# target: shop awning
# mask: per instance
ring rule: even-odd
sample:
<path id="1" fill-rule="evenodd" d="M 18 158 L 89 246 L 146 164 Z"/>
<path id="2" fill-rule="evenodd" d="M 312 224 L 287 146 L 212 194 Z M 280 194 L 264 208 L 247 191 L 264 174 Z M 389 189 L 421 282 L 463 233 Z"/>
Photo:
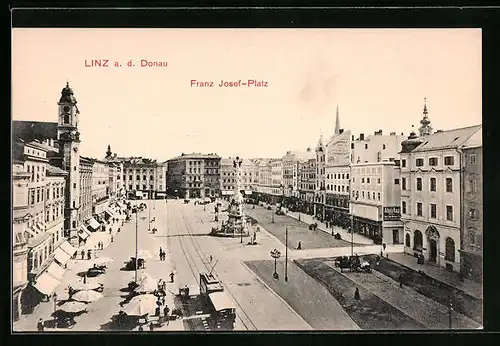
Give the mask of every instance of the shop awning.
<path id="1" fill-rule="evenodd" d="M 81 226 L 78 232 L 78 236 L 83 240 L 85 240 L 91 233 L 86 229 L 82 226 Z"/>
<path id="2" fill-rule="evenodd" d="M 37 234 L 43 233 L 44 231 L 44 230 L 40 223 L 37 222 L 36 224 L 35 222 L 34 229 L 35 230 Z"/>
<path id="3" fill-rule="evenodd" d="M 60 248 L 59 246 L 54 252 L 54 257 L 61 265 L 65 265 L 67 263 L 71 256 Z"/>
<path id="4" fill-rule="evenodd" d="M 55 288 L 59 285 L 60 281 L 57 280 L 47 273 L 43 273 L 43 274 L 39 276 L 36 280 L 36 284 L 34 286 L 37 290 L 46 295 L 50 295 L 54 292 Z"/>
<path id="5" fill-rule="evenodd" d="M 106 212 L 105 213 L 109 215 L 110 217 L 115 218 L 116 216 L 112 210 L 108 209 L 104 211 Z"/>
<path id="6" fill-rule="evenodd" d="M 63 278 L 65 271 L 66 270 L 57 264 L 58 263 L 52 262 L 49 266 L 46 272 L 56 279 L 60 281 Z"/>
<path id="7" fill-rule="evenodd" d="M 60 245 L 59 248 L 60 248 L 65 251 L 65 252 L 71 256 L 73 256 L 77 251 L 77 249 L 72 246 L 68 241 L 66 241 Z"/>
<path id="8" fill-rule="evenodd" d="M 90 218 L 88 222 L 89 222 L 89 226 L 93 228 L 95 230 L 97 230 L 98 229 L 100 225 L 98 221 L 97 223 L 97 219 L 96 221 L 94 217 Z"/>

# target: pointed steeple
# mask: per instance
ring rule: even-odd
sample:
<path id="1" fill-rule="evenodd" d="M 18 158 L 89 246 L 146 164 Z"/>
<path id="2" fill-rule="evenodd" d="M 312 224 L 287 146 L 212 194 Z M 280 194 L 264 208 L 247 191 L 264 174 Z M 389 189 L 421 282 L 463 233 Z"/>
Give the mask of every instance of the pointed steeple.
<path id="1" fill-rule="evenodd" d="M 106 153 L 106 158 L 110 158 L 112 155 L 112 154 L 111 150 L 110 145 L 108 145 Z"/>
<path id="2" fill-rule="evenodd" d="M 339 112 L 339 108 L 337 104 L 336 114 L 336 118 L 335 129 L 334 134 L 337 135 L 340 133 L 340 125 Z"/>
<path id="3" fill-rule="evenodd" d="M 424 102 L 423 117 L 421 121 L 420 122 L 421 126 L 419 129 L 420 136 L 423 136 L 432 134 L 432 128 L 430 125 L 431 122 L 428 117 L 428 112 L 426 102 L 426 98 L 424 98 Z"/>

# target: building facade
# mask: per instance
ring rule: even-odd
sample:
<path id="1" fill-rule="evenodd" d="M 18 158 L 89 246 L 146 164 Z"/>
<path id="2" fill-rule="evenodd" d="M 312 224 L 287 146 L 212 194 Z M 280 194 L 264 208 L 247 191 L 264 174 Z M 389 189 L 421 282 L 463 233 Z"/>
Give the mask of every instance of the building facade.
<path id="1" fill-rule="evenodd" d="M 168 194 L 184 198 L 196 198 L 215 197 L 220 195 L 220 163 L 221 159 L 218 155 L 213 153 L 209 154 L 200 154 L 198 153 L 184 154 L 167 161 L 167 176 Z"/>
<path id="2" fill-rule="evenodd" d="M 30 235 L 26 233 L 28 228 L 28 223 L 31 217 L 29 213 L 29 186 L 32 175 L 31 172 L 27 172 L 24 167 L 24 162 L 14 158 L 13 163 L 12 177 L 13 179 L 12 203 L 13 221 L 12 237 L 13 253 L 12 262 L 13 260 L 13 272 L 12 281 L 13 285 L 12 306 L 12 313 L 13 321 L 17 321 L 22 313 L 21 295 L 28 283 L 28 251 L 29 251 L 27 238 Z"/>
<path id="3" fill-rule="evenodd" d="M 462 190 L 461 176 L 462 158 L 458 149 L 472 137 L 480 132 L 481 125 L 446 131 L 437 131 L 433 133 L 428 129 L 430 122 L 427 116 L 427 108 L 424 106 L 424 116 L 421 122 L 420 137 L 412 132 L 406 141 L 402 141 L 401 160 L 401 219 L 405 225 L 405 252 L 416 255 L 422 254 L 427 262 L 446 268 L 451 271 L 458 271 L 460 267 L 460 256 L 462 208 L 461 204 Z"/>
<path id="4" fill-rule="evenodd" d="M 271 169 L 271 202 L 274 204 L 278 203 L 282 203 L 284 197 L 283 180 L 283 169 L 282 162 L 281 158 L 272 158 L 269 162 Z"/>
<path id="5" fill-rule="evenodd" d="M 400 220 L 400 174 L 399 169 L 394 162 L 377 162 L 375 163 L 363 163 L 351 165 L 351 199 L 350 203 L 352 218 L 352 227 L 355 232 L 374 240 L 375 244 L 401 244 L 403 237 L 403 226 Z"/>
<path id="6" fill-rule="evenodd" d="M 461 266 L 460 271 L 464 277 L 478 282 L 482 282 L 483 274 L 483 178 L 482 155 L 482 140 L 480 137 L 477 142 L 467 143 L 461 150 L 462 156 L 461 160 L 462 166 L 462 221 L 461 232 L 460 261 Z"/>
<path id="7" fill-rule="evenodd" d="M 80 208 L 78 212 L 78 219 L 79 225 L 83 225 L 86 221 L 92 218 L 93 210 L 92 205 L 93 201 L 92 194 L 92 188 L 93 180 L 92 176 L 93 172 L 93 160 L 89 158 L 81 156 L 80 159 L 79 169 L 80 171 L 80 187 L 79 200 Z M 81 234 L 79 230 L 79 235 Z"/>
<path id="8" fill-rule="evenodd" d="M 118 158 L 116 159 L 123 163 L 123 183 L 127 196 L 135 198 L 137 192 L 142 193 L 143 198 L 165 198 L 167 193 L 166 178 L 166 169 L 165 164 L 152 159 L 139 157 L 131 157 L 129 158 Z"/>
<path id="9" fill-rule="evenodd" d="M 220 187 L 222 196 L 229 196 L 234 194 L 236 187 L 236 171 L 233 164 L 234 158 L 222 158 L 220 162 Z M 243 158 L 241 166 L 241 186 L 244 191 L 245 189 L 245 195 L 251 195 L 255 189 L 256 179 L 256 167 L 254 163 L 249 160 Z"/>
<path id="10" fill-rule="evenodd" d="M 299 192 L 300 200 L 300 212 L 306 213 L 310 215 L 314 215 L 314 206 L 316 190 L 316 169 L 316 156 L 306 160 L 300 163 L 300 177 L 301 175 Z"/>
<path id="11" fill-rule="evenodd" d="M 402 141 L 407 138 L 402 134 L 398 135 L 394 132 L 392 132 L 388 135 L 383 135 L 382 130 L 377 130 L 372 136 L 365 136 L 365 134 L 361 133 L 358 138 L 354 139 L 354 135 L 352 135 L 351 146 L 351 163 L 363 163 L 395 161 L 399 160 L 399 153 Z"/>
<path id="12" fill-rule="evenodd" d="M 110 201 L 109 169 L 109 166 L 107 162 L 95 159 L 92 159 L 93 163 L 92 168 L 92 213 L 94 216 L 99 216 L 104 217 L 103 213 L 104 213 L 107 208 Z"/>

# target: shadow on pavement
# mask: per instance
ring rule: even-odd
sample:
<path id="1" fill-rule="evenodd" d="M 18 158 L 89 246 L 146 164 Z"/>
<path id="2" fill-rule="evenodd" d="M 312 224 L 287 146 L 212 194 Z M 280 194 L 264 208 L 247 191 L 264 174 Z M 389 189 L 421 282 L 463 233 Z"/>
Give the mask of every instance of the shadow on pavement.
<path id="1" fill-rule="evenodd" d="M 448 306 L 450 299 L 454 310 L 468 317 L 481 324 L 483 323 L 482 312 L 483 314 L 483 301 L 468 294 L 456 288 L 410 268 L 388 259 L 382 259 L 378 266 L 374 266 L 373 269 L 398 282 L 400 274 L 402 274 L 404 285 L 410 287 L 419 293 L 443 305 Z M 376 258 L 372 255 L 372 259 Z"/>
<path id="2" fill-rule="evenodd" d="M 349 315 L 361 329 L 375 330 L 400 329 L 412 330 L 421 329 L 426 329 L 423 325 L 386 302 L 362 287 L 357 285 L 345 276 L 337 272 L 323 261 L 318 259 L 312 259 L 310 260 L 297 260 L 293 262 L 306 273 L 323 285 L 342 306 Z M 355 297 L 356 288 L 358 291 L 359 297 Z"/>
<path id="3" fill-rule="evenodd" d="M 114 315 L 110 319 L 110 321 L 106 323 L 101 325 L 100 330 L 109 331 L 130 331 L 134 329 L 134 328 L 138 326 L 138 318 L 133 316 L 129 316 L 123 313 L 119 313 Z"/>
<path id="4" fill-rule="evenodd" d="M 208 322 L 204 316 L 200 316 L 206 314 L 207 309 L 200 295 L 196 296 L 191 296 L 187 299 L 182 299 L 178 296 L 174 296 L 174 303 L 175 309 L 179 309 L 182 311 L 183 319 L 183 323 L 185 330 L 196 331 L 205 331 L 209 330 Z"/>

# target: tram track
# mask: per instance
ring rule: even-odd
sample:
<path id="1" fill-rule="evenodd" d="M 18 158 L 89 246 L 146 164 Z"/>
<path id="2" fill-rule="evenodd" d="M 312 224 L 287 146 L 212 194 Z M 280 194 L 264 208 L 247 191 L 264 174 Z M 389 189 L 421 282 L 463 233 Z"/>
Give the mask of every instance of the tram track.
<path id="1" fill-rule="evenodd" d="M 185 216 L 183 211 L 181 208 L 180 216 L 188 233 L 191 242 L 196 252 L 197 256 L 200 260 L 203 265 L 204 271 L 211 272 L 216 275 L 215 276 L 219 277 L 216 270 L 212 268 L 203 260 L 207 258 L 207 254 L 203 251 L 192 230 L 191 224 Z M 243 325 L 247 330 L 257 330 L 256 326 L 238 301 L 233 293 L 229 287 L 222 281 L 225 290 L 232 298 L 232 299 L 238 307 L 242 314 L 237 313 L 237 317 Z M 184 240 L 180 240 L 181 244 Z M 182 250 L 184 253 L 184 248 Z M 197 272 L 200 273 L 200 271 Z"/>

